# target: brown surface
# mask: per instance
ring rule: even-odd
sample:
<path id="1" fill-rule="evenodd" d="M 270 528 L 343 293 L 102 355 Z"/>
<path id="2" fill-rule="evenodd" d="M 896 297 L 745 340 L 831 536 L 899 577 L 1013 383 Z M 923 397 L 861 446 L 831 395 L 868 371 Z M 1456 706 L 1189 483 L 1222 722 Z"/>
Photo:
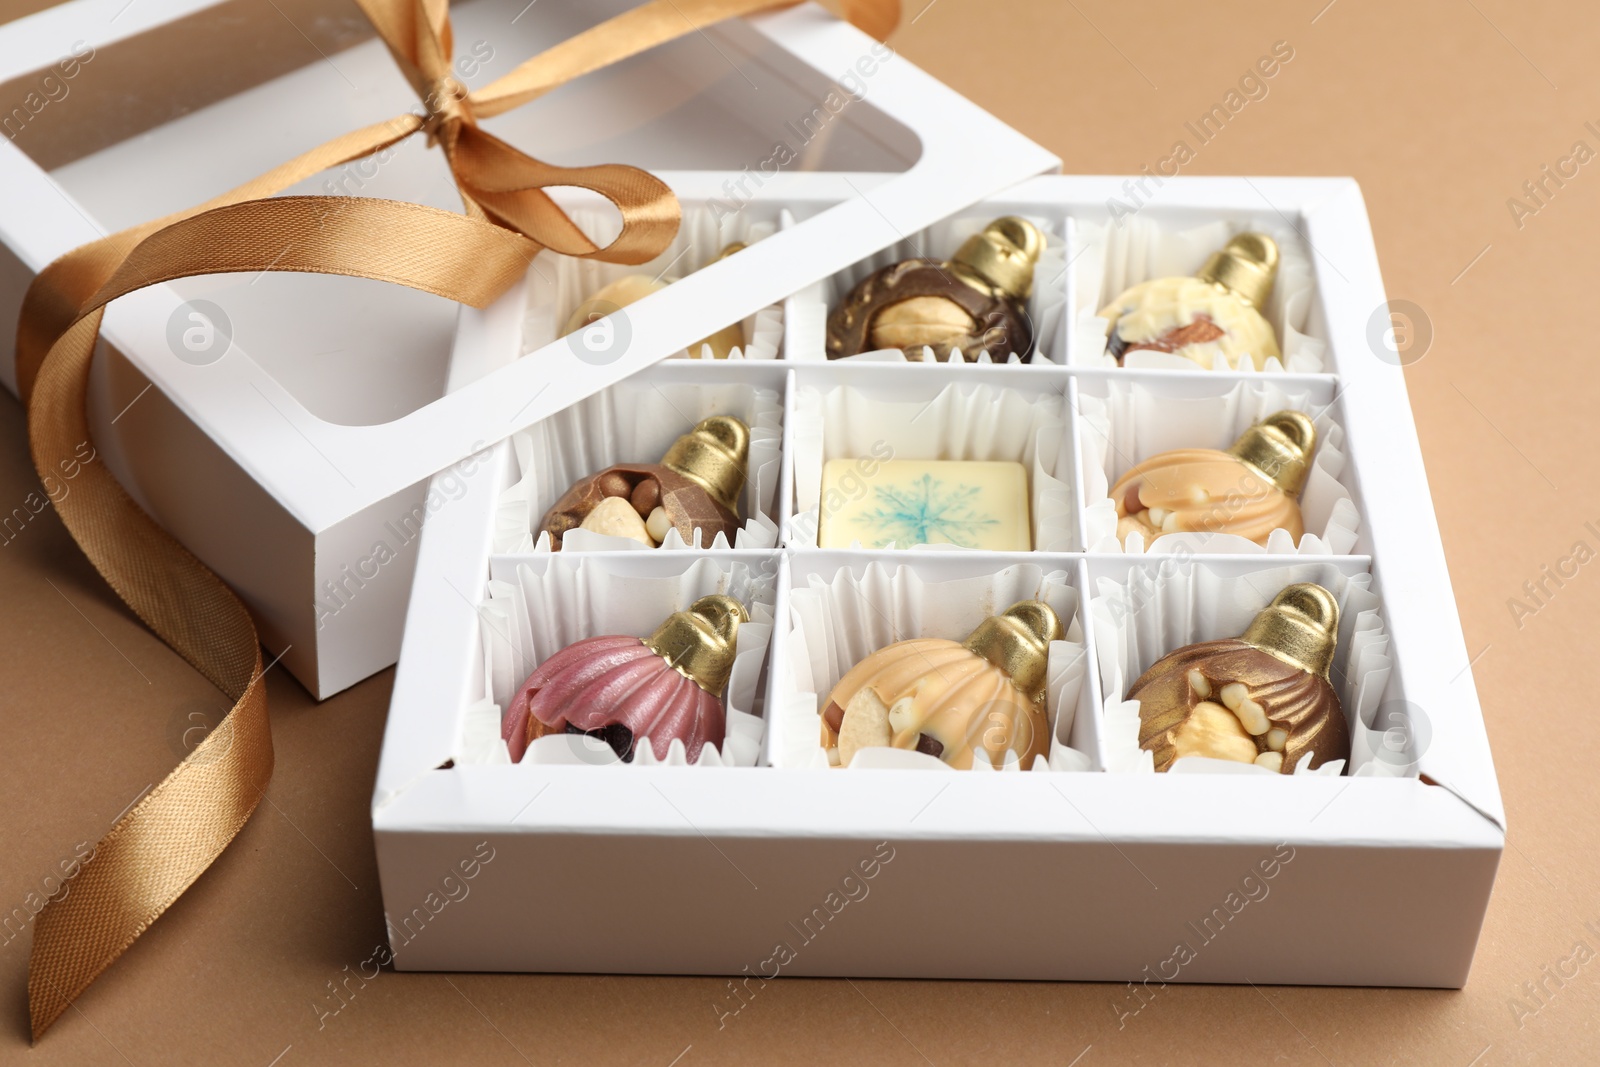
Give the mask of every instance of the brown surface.
<path id="1" fill-rule="evenodd" d="M 1581 139 L 1599 149 L 1593 15 L 1589 5 L 1436 0 L 1398 5 L 1358 0 L 1150 5 L 909 0 L 897 49 L 1065 157 L 1069 171 L 1127 173 L 1154 161 L 1278 39 L 1292 43 L 1296 57 L 1187 169 L 1186 173 L 1353 174 L 1363 183 L 1391 296 L 1425 307 L 1436 334 L 1431 352 L 1407 374 L 1470 651 L 1485 650 L 1475 669 L 1510 816 L 1511 836 L 1469 985 L 1463 992 L 1173 986 L 1119 1031 L 1113 985 L 781 981 L 719 1033 L 710 1005 L 724 990 L 716 979 L 381 974 L 319 1029 L 315 1007 L 344 967 L 356 968 L 383 936 L 367 808 L 391 678 L 387 673 L 319 707 L 280 671 L 271 676 L 278 772 L 266 802 L 230 851 L 30 1054 L 25 1051 L 26 934 L 0 945 L 0 1061 L 38 1064 L 281 1063 L 588 1062 L 808 1062 L 843 1051 L 866 1062 L 1216 1062 L 1497 1064 L 1593 1060 L 1591 1025 L 1600 1007 L 1600 962 L 1557 987 L 1541 970 L 1570 956 L 1578 940 L 1600 949 L 1595 773 L 1600 744 L 1589 720 L 1600 572 L 1584 568 L 1519 628 L 1506 603 L 1581 540 L 1600 543 L 1600 492 L 1590 458 L 1600 446 L 1592 318 L 1600 220 L 1600 163 L 1590 163 L 1518 229 L 1506 202 Z M 121 810 L 171 766 L 190 712 L 215 715 L 222 700 L 120 609 L 47 511 L 0 551 L 0 671 L 11 760 L 0 788 L 0 902 L 16 906 L 78 842 L 97 839 Z M 36 491 L 16 402 L 0 400 L 0 512 Z M 1546 1007 L 1518 1022 L 1510 1000 L 1544 979 Z"/>

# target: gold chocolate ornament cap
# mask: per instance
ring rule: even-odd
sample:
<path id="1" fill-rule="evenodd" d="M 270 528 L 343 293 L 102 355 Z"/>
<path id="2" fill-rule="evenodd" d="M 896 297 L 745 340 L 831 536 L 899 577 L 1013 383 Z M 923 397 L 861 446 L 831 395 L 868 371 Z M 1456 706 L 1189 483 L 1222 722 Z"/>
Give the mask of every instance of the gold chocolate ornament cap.
<path id="1" fill-rule="evenodd" d="M 1220 250 L 1212 254 L 1196 276 L 1228 290 L 1259 311 L 1272 292 L 1278 267 L 1279 255 L 1276 243 L 1264 234 L 1246 232 L 1235 236 Z"/>
<path id="2" fill-rule="evenodd" d="M 739 626 L 748 620 L 748 614 L 740 602 L 726 595 L 714 594 L 697 599 L 687 610 L 672 614 L 644 641 L 645 645 L 705 691 L 715 696 L 721 694 L 731 672 Z"/>
<path id="3" fill-rule="evenodd" d="M 1313 583 L 1297 583 L 1284 588 L 1254 619 L 1241 637 L 1241 641 L 1303 670 L 1327 680 L 1338 637 L 1339 605 L 1333 594 L 1323 587 Z"/>
<path id="4" fill-rule="evenodd" d="M 738 513 L 738 499 L 746 478 L 750 429 L 740 419 L 719 415 L 703 419 L 689 432 L 679 437 L 663 456 L 662 465 L 701 485 L 715 500 L 734 513 Z"/>
<path id="5" fill-rule="evenodd" d="M 990 223 L 979 233 L 968 238 L 949 261 L 959 274 L 970 273 L 1015 301 L 1025 300 L 1031 292 L 1036 263 L 1045 246 L 1044 234 L 1033 224 L 1017 216 L 1005 216 Z"/>
<path id="6" fill-rule="evenodd" d="M 965 639 L 964 646 L 1008 675 L 1018 690 L 1035 702 L 1042 701 L 1045 691 L 1048 648 L 1051 642 L 1064 639 L 1064 629 L 1058 616 L 1046 603 L 1036 600 L 1025 600 L 1014 604 L 1001 614 L 986 619 Z"/>
<path id="7" fill-rule="evenodd" d="M 1289 496 L 1297 496 L 1307 478 L 1316 444 L 1317 433 L 1313 420 L 1299 411 L 1285 410 L 1268 416 L 1245 431 L 1228 450 L 1230 454 L 1257 471 Z"/>

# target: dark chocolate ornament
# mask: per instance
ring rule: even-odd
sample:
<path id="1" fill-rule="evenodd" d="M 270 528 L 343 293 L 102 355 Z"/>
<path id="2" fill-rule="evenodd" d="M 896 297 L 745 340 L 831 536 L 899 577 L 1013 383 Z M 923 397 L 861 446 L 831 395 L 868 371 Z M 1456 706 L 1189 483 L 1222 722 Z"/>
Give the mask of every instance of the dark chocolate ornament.
<path id="1" fill-rule="evenodd" d="M 1004 361 L 1015 352 L 1025 363 L 1031 359 L 1034 337 L 1025 309 L 1036 263 L 1045 243 L 1042 233 L 1028 221 L 1010 216 L 996 220 L 965 242 L 948 262 L 917 258 L 889 265 L 864 279 L 830 315 L 827 327 L 827 357 L 836 359 L 876 350 L 900 348 L 909 360 L 922 361 L 930 348 L 936 361 L 947 362 L 957 350 L 969 362 L 986 352 L 993 361 Z"/>

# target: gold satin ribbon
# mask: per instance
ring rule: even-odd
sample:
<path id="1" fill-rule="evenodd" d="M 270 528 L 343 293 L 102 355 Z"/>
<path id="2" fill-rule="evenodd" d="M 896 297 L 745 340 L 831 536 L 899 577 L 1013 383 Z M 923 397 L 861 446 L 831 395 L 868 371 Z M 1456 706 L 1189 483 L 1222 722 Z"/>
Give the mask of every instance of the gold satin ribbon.
<path id="1" fill-rule="evenodd" d="M 90 367 L 106 304 L 120 296 L 173 279 L 202 274 L 273 271 L 339 274 L 386 280 L 482 308 L 522 276 L 538 250 L 632 265 L 655 259 L 676 236 L 680 208 L 668 187 L 644 170 L 620 165 L 563 168 L 539 161 L 480 129 L 476 121 L 517 107 L 568 81 L 729 17 L 790 5 L 795 0 L 652 0 L 538 54 L 483 89 L 470 93 L 451 75 L 452 43 L 447 0 L 357 0 L 426 108 L 330 141 L 205 204 L 83 245 L 48 265 L 29 286 L 18 325 L 17 371 L 35 465 L 43 477 L 90 438 L 86 403 Z M 220 725 L 102 839 L 65 894 L 49 901 L 36 917 L 29 978 L 30 1023 L 36 1041 L 84 989 L 198 878 L 244 826 L 270 780 L 273 758 L 258 637 L 246 608 L 223 582 L 140 509 L 102 464 L 83 465 L 71 493 L 55 505 L 67 529 L 110 586 L 151 629 L 235 703 Z M 276 197 L 277 193 L 319 172 L 378 152 L 420 131 L 443 150 L 463 199 L 464 215 L 401 202 L 348 197 Z M 624 227 L 610 245 L 595 246 L 542 190 L 572 185 L 596 191 L 617 205 Z M 899 20 L 898 0 L 846 0 L 850 20 L 882 40 Z"/>

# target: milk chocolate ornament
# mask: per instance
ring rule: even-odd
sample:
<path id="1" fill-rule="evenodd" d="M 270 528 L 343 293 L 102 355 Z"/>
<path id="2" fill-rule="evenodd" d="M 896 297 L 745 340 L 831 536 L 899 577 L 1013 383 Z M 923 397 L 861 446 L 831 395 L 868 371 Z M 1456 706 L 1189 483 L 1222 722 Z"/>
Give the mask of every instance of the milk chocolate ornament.
<path id="1" fill-rule="evenodd" d="M 579 527 L 600 533 L 628 537 L 654 547 L 665 540 L 668 529 L 676 529 L 686 544 L 695 545 L 695 531 L 701 532 L 701 547 L 709 547 L 719 532 L 732 544 L 738 528 L 738 498 L 745 483 L 750 432 L 743 422 L 731 416 L 713 416 L 703 420 L 671 446 L 658 464 L 618 464 L 576 482 L 543 517 L 539 530 L 550 533 L 554 550 L 561 550 L 564 534 Z"/>
<path id="2" fill-rule="evenodd" d="M 727 728 L 723 694 L 733 663 L 738 627 L 749 618 L 740 602 L 723 595 L 711 595 L 670 616 L 647 638 L 604 636 L 585 639 L 563 649 L 535 670 L 518 690 L 503 719 L 502 732 L 513 761 L 519 763 L 532 739 L 557 732 L 587 734 L 604 740 L 624 762 L 632 761 L 637 744 L 647 741 L 657 759 L 665 759 L 673 739 L 684 743 L 688 762 L 696 763 L 706 745 L 721 746 Z"/>
<path id="3" fill-rule="evenodd" d="M 1276 242 L 1261 233 L 1241 233 L 1211 256 L 1195 277 L 1158 278 L 1131 287 L 1097 314 L 1111 323 L 1107 348 L 1121 366 L 1128 352 L 1146 350 L 1178 354 L 1208 369 L 1239 369 L 1241 359 L 1249 359 L 1257 370 L 1264 369 L 1267 359 L 1282 356 L 1272 326 L 1261 314 L 1275 282 L 1279 257 Z"/>
<path id="4" fill-rule="evenodd" d="M 1140 746 L 1154 755 L 1155 771 L 1167 771 L 1178 758 L 1195 755 L 1252 764 L 1288 775 L 1301 764 L 1311 768 L 1351 756 L 1348 726 L 1328 676 L 1337 638 L 1339 610 L 1334 596 L 1318 584 L 1302 583 L 1285 587 L 1238 638 L 1189 645 L 1167 654 L 1132 685 L 1126 699 L 1140 701 Z"/>
<path id="5" fill-rule="evenodd" d="M 1050 607 L 1039 601 L 1022 601 L 981 623 L 964 642 L 924 638 L 899 642 L 876 651 L 847 672 L 830 694 L 823 715 L 823 743 L 833 764 L 846 767 L 862 747 L 890 747 L 913 750 L 937 757 L 953 767 L 967 769 L 980 759 L 999 769 L 1013 751 L 1030 770 L 1036 757 L 1048 753 L 1049 741 L 1045 697 L 1048 645 L 1063 638 L 1062 623 Z"/>
<path id="6" fill-rule="evenodd" d="M 1045 245 L 1045 237 L 1031 222 L 1009 215 L 990 223 L 983 231 L 966 240 L 951 259 L 943 263 L 927 258 L 912 258 L 881 269 L 860 282 L 828 318 L 826 351 L 829 360 L 885 349 L 901 349 L 909 360 L 922 361 L 928 348 L 936 361 L 945 362 L 958 350 L 966 361 L 976 361 L 981 352 L 1002 363 L 1014 352 L 1024 363 L 1032 359 L 1033 329 L 1025 310 L 1037 261 Z"/>
<path id="7" fill-rule="evenodd" d="M 665 288 L 674 280 L 638 274 L 624 276 L 605 286 L 579 305 L 569 317 L 562 332 L 562 337 L 586 328 L 598 319 Z M 733 323 L 688 346 L 687 350 L 691 357 L 700 358 L 704 345 L 709 345 L 714 359 L 727 359 L 733 350 L 746 344 L 740 323 Z M 711 262 L 717 262 L 745 248 L 743 242 L 735 242 L 725 246 Z"/>
<path id="8" fill-rule="evenodd" d="M 1312 419 L 1297 411 L 1280 411 L 1246 430 L 1227 451 L 1208 449 L 1178 449 L 1156 455 L 1127 471 L 1109 491 L 1117 509 L 1119 541 L 1138 531 L 1149 541 L 1165 533 L 1198 532 L 1238 534 L 1264 547 L 1272 530 L 1285 529 L 1297 544 L 1305 530 L 1297 498 L 1309 472 L 1317 435 Z"/>

